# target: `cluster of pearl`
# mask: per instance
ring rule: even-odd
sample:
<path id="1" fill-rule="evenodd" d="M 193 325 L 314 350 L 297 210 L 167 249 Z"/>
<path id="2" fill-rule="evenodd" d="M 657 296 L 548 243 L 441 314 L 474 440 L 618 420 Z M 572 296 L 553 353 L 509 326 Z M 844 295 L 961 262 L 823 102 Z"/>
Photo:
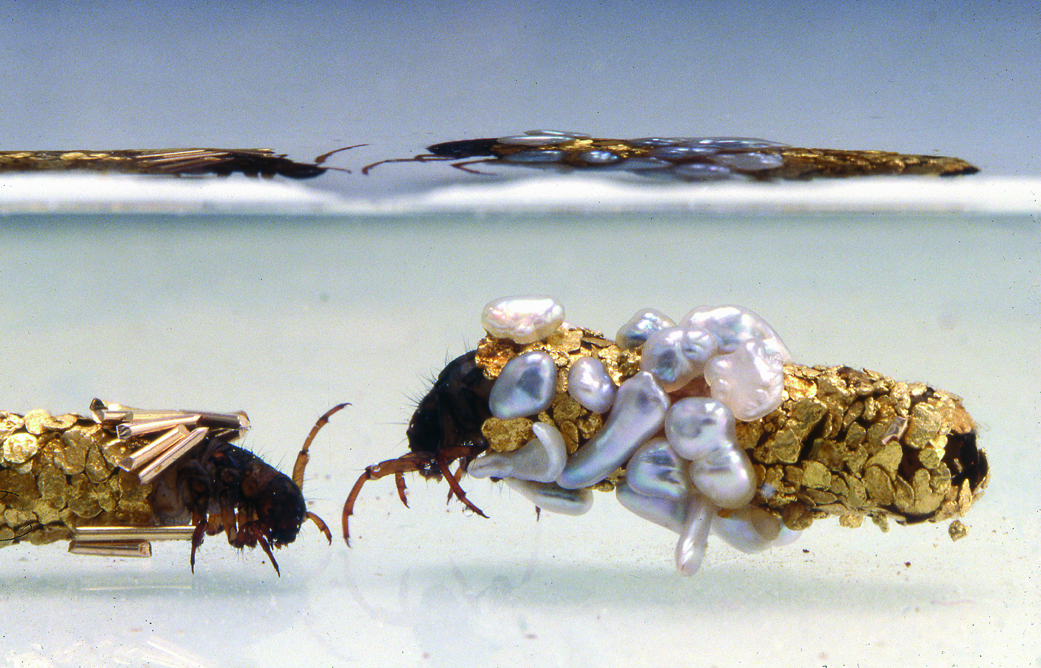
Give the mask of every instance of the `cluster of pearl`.
<path id="1" fill-rule="evenodd" d="M 779 408 L 783 398 L 783 364 L 791 356 L 775 331 L 756 314 L 736 306 L 695 308 L 678 324 L 653 308 L 640 311 L 618 331 L 615 342 L 623 350 L 641 348 L 640 371 L 616 388 L 601 360 L 583 356 L 569 370 L 567 391 L 583 408 L 606 416 L 603 428 L 569 457 L 562 434 L 552 425 L 535 422 L 534 439 L 518 450 L 506 453 L 489 452 L 473 461 L 467 470 L 472 476 L 500 478 L 544 510 L 574 515 L 586 512 L 593 502 L 590 488 L 624 466 L 627 479 L 615 488 L 619 503 L 637 515 L 681 534 L 676 550 L 677 568 L 689 575 L 700 567 L 710 529 L 736 548 L 751 553 L 794 540 L 798 533 L 786 530 L 772 513 L 748 505 L 755 493 L 756 479 L 750 460 L 737 441 L 735 420 L 754 421 Z M 536 415 L 550 407 L 556 392 L 557 370 L 552 356 L 536 349 L 513 358 L 504 367 L 494 385 L 489 402 L 493 416 L 503 419 Z M 544 297 L 509 297 L 487 304 L 481 322 L 490 335 L 524 344 L 546 339 L 564 324 L 564 309 L 557 300 Z M 728 509 L 727 518 L 719 517 L 720 509 Z"/>

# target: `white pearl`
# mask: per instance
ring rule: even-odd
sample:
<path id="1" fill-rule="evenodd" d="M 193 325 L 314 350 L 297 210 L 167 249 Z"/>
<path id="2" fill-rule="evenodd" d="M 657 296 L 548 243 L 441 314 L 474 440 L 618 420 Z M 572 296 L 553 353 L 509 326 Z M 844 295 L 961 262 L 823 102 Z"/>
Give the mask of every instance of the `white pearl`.
<path id="1" fill-rule="evenodd" d="M 616 388 L 604 365 L 599 359 L 589 356 L 580 358 L 573 363 L 568 375 L 568 393 L 584 408 L 598 414 L 603 414 L 610 410 L 615 398 Z"/>
<path id="2" fill-rule="evenodd" d="M 721 402 L 701 397 L 691 397 L 676 402 L 666 415 L 664 426 L 668 442 L 678 455 L 691 461 L 690 478 L 695 487 L 715 504 L 724 508 L 738 508 L 747 504 L 754 496 L 756 479 L 750 460 L 738 443 L 734 418 L 730 410 Z"/>
<path id="3" fill-rule="evenodd" d="M 780 355 L 783 361 L 787 362 L 791 360 L 790 353 L 775 331 L 761 317 L 749 310 L 738 306 L 722 306 L 718 307 L 699 307 L 687 314 L 681 322 L 681 327 L 700 327 L 710 332 L 718 339 L 721 353 L 732 353 L 740 343 L 752 339 L 761 340 L 767 353 Z"/>
<path id="4" fill-rule="evenodd" d="M 713 397 L 727 405 L 739 420 L 748 421 L 759 419 L 779 408 L 783 400 L 784 386 L 784 375 L 782 359 L 779 355 L 768 353 L 761 342 L 756 340 L 747 340 L 738 344 L 732 353 L 715 357 L 705 365 L 704 375 Z"/>
<path id="5" fill-rule="evenodd" d="M 706 362 L 716 351 L 715 337 L 704 329 L 698 328 L 666 327 L 650 335 L 642 348 L 640 361 L 641 369 L 652 373 L 663 385 L 667 393 L 681 389 L 702 374 Z"/>
<path id="6" fill-rule="evenodd" d="M 651 334 L 667 327 L 675 326 L 675 322 L 657 310 L 648 308 L 637 312 L 627 323 L 620 328 L 616 336 L 616 343 L 623 351 L 643 345 Z"/>
<path id="7" fill-rule="evenodd" d="M 505 419 L 534 415 L 549 408 L 554 398 L 557 374 L 556 367 L 552 357 L 544 351 L 532 351 L 511 359 L 503 368 L 492 389 L 489 399 L 489 406 L 492 413 L 496 418 Z"/>
<path id="8" fill-rule="evenodd" d="M 482 326 L 492 337 L 508 339 L 520 344 L 529 344 L 546 338 L 560 327 L 564 320 L 564 309 L 561 303 L 550 297 L 531 296 L 533 297 L 507 297 L 494 300 L 485 306 L 481 318 Z"/>
<path id="9" fill-rule="evenodd" d="M 675 558 L 677 569 L 684 575 L 692 575 L 699 569 L 704 557 L 707 541 L 713 518 L 718 510 L 707 498 L 697 494 L 693 494 L 689 501 L 685 518 L 676 547 Z"/>
<path id="10" fill-rule="evenodd" d="M 688 502 L 687 498 L 676 500 L 665 498 L 646 496 L 636 491 L 627 483 L 620 483 L 616 488 L 616 500 L 625 508 L 641 518 L 678 533 L 682 531 L 686 514 Z"/>
<path id="11" fill-rule="evenodd" d="M 591 508 L 593 501 L 593 494 L 591 490 L 585 489 L 572 490 L 562 488 L 554 483 L 541 483 L 507 478 L 505 482 L 507 486 L 523 495 L 540 509 L 550 512 L 567 515 L 576 516 L 584 514 Z"/>
<path id="12" fill-rule="evenodd" d="M 536 482 L 552 482 L 561 474 L 568 458 L 563 435 L 553 426 L 539 421 L 531 425 L 536 438 L 517 450 L 501 453 L 490 451 L 471 462 L 467 470 L 469 474 L 477 478 L 513 478 Z"/>
<path id="13" fill-rule="evenodd" d="M 669 406 L 669 397 L 649 372 L 639 372 L 621 385 L 618 390 L 614 406 L 603 427 L 570 457 L 567 465 L 557 482 L 563 487 L 573 489 L 588 487 L 603 480 L 628 460 L 639 446 L 660 429 Z"/>
<path id="14" fill-rule="evenodd" d="M 748 553 L 757 553 L 772 547 L 789 544 L 801 535 L 801 531 L 793 531 L 784 527 L 779 518 L 764 509 L 747 507 L 736 511 L 726 518 L 717 516 L 713 519 L 712 532 L 736 549 Z"/>
<path id="15" fill-rule="evenodd" d="M 654 438 L 636 450 L 626 466 L 626 479 L 629 486 L 636 492 L 644 496 L 669 499 L 679 501 L 687 498 L 692 487 L 686 470 L 688 464 L 676 454 L 665 438 Z"/>

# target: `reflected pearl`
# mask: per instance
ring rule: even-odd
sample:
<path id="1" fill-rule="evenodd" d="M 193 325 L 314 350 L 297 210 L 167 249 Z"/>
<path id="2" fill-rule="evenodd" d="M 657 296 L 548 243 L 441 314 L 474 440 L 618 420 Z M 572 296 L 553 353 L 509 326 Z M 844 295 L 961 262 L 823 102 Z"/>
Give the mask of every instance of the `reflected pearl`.
<path id="1" fill-rule="evenodd" d="M 737 349 L 738 344 L 751 339 L 761 340 L 768 354 L 779 354 L 785 363 L 791 360 L 790 353 L 777 334 L 763 319 L 748 309 L 735 306 L 722 306 L 718 307 L 698 307 L 686 315 L 680 324 L 685 327 L 701 327 L 717 337 L 721 353 L 730 353 Z"/>
<path id="2" fill-rule="evenodd" d="M 736 549 L 746 553 L 757 553 L 769 548 L 793 542 L 802 532 L 788 530 L 774 514 L 760 508 L 747 507 L 738 510 L 726 518 L 715 516 L 712 525 L 712 532 Z"/>
<path id="3" fill-rule="evenodd" d="M 783 165 L 784 161 L 783 157 L 777 154 L 768 154 L 753 152 L 745 152 L 714 155 L 711 159 L 716 163 L 732 169 L 747 171 L 760 171 L 774 169 Z"/>
<path id="4" fill-rule="evenodd" d="M 689 476 L 694 486 L 715 504 L 724 508 L 738 508 L 747 504 L 754 497 L 756 478 L 750 459 L 738 444 L 734 416 L 722 402 L 700 397 L 692 397 L 678 401 L 670 408 L 664 423 L 666 436 L 669 443 L 679 456 L 691 461 Z"/>
<path id="5" fill-rule="evenodd" d="M 568 394 L 586 409 L 598 414 L 603 414 L 610 410 L 615 398 L 616 388 L 604 365 L 599 359 L 592 357 L 581 357 L 573 363 L 568 375 Z"/>
<path id="6" fill-rule="evenodd" d="M 572 490 L 562 488 L 554 483 L 541 483 L 507 478 L 505 482 L 507 486 L 523 495 L 540 509 L 550 512 L 574 516 L 585 514 L 591 508 L 593 501 L 593 494 L 591 490 L 585 489 Z"/>
<path id="7" fill-rule="evenodd" d="M 560 135 L 553 135 L 545 133 L 531 134 L 501 137 L 496 140 L 501 144 L 534 147 L 539 147 L 566 143 L 572 141 L 572 137 Z"/>
<path id="8" fill-rule="evenodd" d="M 622 350 L 626 350 L 638 347 L 644 344 L 651 334 L 667 327 L 673 327 L 676 323 L 656 309 L 644 309 L 639 311 L 624 325 L 620 328 L 616 336 L 616 343 Z"/>
<path id="9" fill-rule="evenodd" d="M 555 364 L 552 357 L 544 351 L 532 351 L 511 359 L 503 368 L 492 389 L 489 400 L 489 406 L 492 413 L 496 418 L 505 419 L 534 415 L 549 408 L 554 397 L 557 373 Z"/>
<path id="10" fill-rule="evenodd" d="M 557 482 L 563 487 L 573 489 L 588 487 L 603 480 L 631 457 L 638 447 L 661 428 L 669 405 L 669 397 L 649 372 L 639 372 L 621 385 L 618 390 L 614 406 L 603 427 L 570 457 L 567 465 Z"/>
<path id="11" fill-rule="evenodd" d="M 704 555 L 712 520 L 718 510 L 708 499 L 695 493 L 690 499 L 675 553 L 676 566 L 682 575 L 692 575 L 700 568 Z"/>
<path id="12" fill-rule="evenodd" d="M 546 423 L 536 422 L 531 426 L 536 438 L 517 450 L 501 453 L 490 451 L 471 462 L 467 470 L 469 474 L 477 478 L 513 478 L 536 482 L 553 482 L 561 473 L 566 463 L 567 455 L 564 437 L 555 427 Z"/>
<path id="13" fill-rule="evenodd" d="M 747 340 L 738 344 L 733 353 L 714 357 L 705 365 L 704 376 L 711 390 L 712 397 L 726 404 L 739 420 L 748 421 L 759 419 L 779 408 L 783 400 L 784 388 L 784 371 L 781 357 L 766 351 L 762 342 L 755 340 Z"/>
<path id="14" fill-rule="evenodd" d="M 616 500 L 625 508 L 641 518 L 678 533 L 682 532 L 688 504 L 687 499 L 676 500 L 646 496 L 637 492 L 628 483 L 620 483 L 616 488 Z"/>
<path id="15" fill-rule="evenodd" d="M 665 438 L 655 438 L 636 450 L 626 466 L 626 479 L 628 484 L 635 492 L 648 497 L 662 498 L 679 501 L 688 497 L 692 486 L 686 470 L 688 464 L 676 454 Z"/>
<path id="16" fill-rule="evenodd" d="M 557 330 L 564 321 L 564 308 L 560 302 L 550 297 L 507 297 L 494 300 L 485 306 L 481 318 L 482 327 L 493 337 L 508 339 L 521 344 L 527 344 L 544 339 Z"/>

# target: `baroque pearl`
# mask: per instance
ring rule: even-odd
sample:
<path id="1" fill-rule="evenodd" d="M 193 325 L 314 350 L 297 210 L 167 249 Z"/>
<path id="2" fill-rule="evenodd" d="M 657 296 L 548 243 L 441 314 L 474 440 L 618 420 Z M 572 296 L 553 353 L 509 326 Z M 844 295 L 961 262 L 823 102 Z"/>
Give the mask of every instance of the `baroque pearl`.
<path id="1" fill-rule="evenodd" d="M 536 437 L 517 450 L 502 453 L 491 451 L 479 457 L 469 464 L 467 472 L 477 478 L 513 478 L 536 482 L 552 482 L 560 475 L 566 463 L 567 455 L 564 437 L 553 425 L 537 422 L 531 426 Z"/>
<path id="2" fill-rule="evenodd" d="M 627 483 L 620 483 L 616 488 L 616 500 L 625 508 L 641 518 L 678 533 L 682 532 L 688 504 L 687 498 L 676 500 L 665 498 L 646 496 L 636 491 Z"/>
<path id="3" fill-rule="evenodd" d="M 690 478 L 695 487 L 716 505 L 725 508 L 739 508 L 747 504 L 754 497 L 756 477 L 748 456 L 738 445 L 734 417 L 730 410 L 719 401 L 700 397 L 692 397 L 678 401 L 670 408 L 664 423 L 666 438 L 678 455 L 691 461 Z"/>
<path id="4" fill-rule="evenodd" d="M 768 354 L 779 354 L 785 363 L 791 360 L 790 353 L 775 331 L 760 317 L 748 309 L 736 306 L 721 306 L 717 307 L 699 307 L 687 314 L 681 322 L 684 327 L 701 327 L 716 336 L 722 353 L 730 353 L 737 349 L 738 344 L 751 339 L 761 340 Z"/>
<path id="5" fill-rule="evenodd" d="M 575 361 L 568 375 L 568 394 L 586 409 L 598 414 L 603 414 L 610 410 L 615 398 L 616 388 L 604 365 L 598 358 L 588 357 L 582 357 Z"/>
<path id="6" fill-rule="evenodd" d="M 521 344 L 527 344 L 544 339 L 557 330 L 564 321 L 564 308 L 560 302 L 550 297 L 530 296 L 532 297 L 507 297 L 494 300 L 485 306 L 481 318 L 482 327 L 494 337 L 508 339 Z"/>
<path id="7" fill-rule="evenodd" d="M 691 484 L 686 471 L 686 462 L 677 455 L 665 438 L 655 438 L 638 448 L 626 466 L 626 479 L 629 486 L 636 492 L 644 496 L 670 499 L 676 501 L 686 499 L 690 492 Z"/>
<path id="8" fill-rule="evenodd" d="M 492 413 L 496 418 L 505 419 L 534 415 L 549 408 L 554 397 L 557 374 L 556 367 L 552 357 L 544 351 L 532 351 L 513 358 L 503 368 L 492 389 L 489 399 L 489 406 Z"/>
<path id="9" fill-rule="evenodd" d="M 667 393 L 681 389 L 702 374 L 706 362 L 716 350 L 715 337 L 704 329 L 698 328 L 666 327 L 650 335 L 642 347 L 640 364 L 642 370 L 652 373 L 663 385 Z"/>
<path id="10" fill-rule="evenodd" d="M 541 483 L 509 478 L 505 480 L 507 486 L 523 495 L 540 509 L 550 512 L 574 516 L 585 514 L 591 508 L 593 501 L 593 492 L 588 489 L 565 489 L 554 483 Z"/>
<path id="11" fill-rule="evenodd" d="M 713 518 L 717 511 L 716 506 L 704 496 L 695 494 L 690 497 L 685 518 L 676 547 L 675 558 L 677 569 L 684 575 L 692 575 L 699 569 L 703 559 Z"/>
<path id="12" fill-rule="evenodd" d="M 641 371 L 626 381 L 619 387 L 614 406 L 602 428 L 570 457 L 567 465 L 557 482 L 563 487 L 573 489 L 588 487 L 601 481 L 629 459 L 638 447 L 661 428 L 671 400 L 650 373 Z"/>
<path id="13" fill-rule="evenodd" d="M 637 312 L 627 323 L 620 328 L 616 336 L 616 343 L 622 350 L 626 350 L 638 347 L 644 344 L 651 334 L 667 327 L 675 326 L 675 322 L 657 310 L 648 308 Z"/>
<path id="14" fill-rule="evenodd" d="M 759 419 L 779 408 L 783 400 L 784 386 L 784 375 L 782 359 L 779 355 L 769 353 L 762 342 L 754 339 L 740 342 L 732 353 L 715 357 L 705 365 L 704 376 L 711 390 L 712 397 L 726 404 L 739 420 L 748 421 Z"/>

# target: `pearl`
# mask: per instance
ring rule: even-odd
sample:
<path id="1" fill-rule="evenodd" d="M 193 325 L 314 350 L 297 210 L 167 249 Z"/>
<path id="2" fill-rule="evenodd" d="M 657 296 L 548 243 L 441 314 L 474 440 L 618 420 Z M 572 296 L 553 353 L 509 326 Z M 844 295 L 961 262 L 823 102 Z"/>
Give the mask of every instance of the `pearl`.
<path id="1" fill-rule="evenodd" d="M 652 157 L 671 161 L 675 161 L 695 159 L 714 154 L 716 150 L 710 147 L 674 146 L 663 146 L 649 150 L 648 155 Z"/>
<path id="2" fill-rule="evenodd" d="M 646 496 L 637 492 L 628 483 L 620 483 L 616 488 L 616 500 L 625 508 L 641 518 L 678 533 L 682 532 L 687 509 L 687 499 L 678 500 Z"/>
<path id="3" fill-rule="evenodd" d="M 563 160 L 565 156 L 564 151 L 557 149 L 548 149 L 546 150 L 540 150 L 520 151 L 508 154 L 501 158 L 503 162 L 528 164 L 551 163 L 557 163 Z"/>
<path id="4" fill-rule="evenodd" d="M 747 340 L 738 345 L 732 353 L 715 357 L 705 365 L 704 376 L 711 390 L 712 397 L 726 404 L 739 420 L 748 421 L 759 419 L 779 408 L 783 400 L 784 390 L 784 373 L 781 356 L 767 352 L 762 342 L 755 340 Z"/>
<path id="5" fill-rule="evenodd" d="M 610 151 L 599 149 L 584 151 L 577 156 L 580 160 L 588 165 L 594 166 L 615 164 L 620 162 L 624 159 L 617 154 Z"/>
<path id="6" fill-rule="evenodd" d="M 530 130 L 523 133 L 526 135 L 531 135 L 535 136 L 540 135 L 552 137 L 565 137 L 571 139 L 578 139 L 589 138 L 592 136 L 585 133 L 570 131 L 554 130 L 551 129 L 547 130 Z"/>
<path id="7" fill-rule="evenodd" d="M 681 530 L 675 553 L 676 566 L 682 575 L 692 575 L 699 569 L 702 562 L 713 517 L 716 515 L 717 509 L 708 499 L 700 495 L 694 494 L 689 500 L 684 522 Z"/>
<path id="8" fill-rule="evenodd" d="M 682 138 L 644 137 L 628 140 L 627 143 L 634 146 L 645 147 L 649 147 L 668 146 L 680 144 L 686 140 Z"/>
<path id="9" fill-rule="evenodd" d="M 635 492 L 648 497 L 662 498 L 678 501 L 688 498 L 691 490 L 691 484 L 686 471 L 686 462 L 670 447 L 667 439 L 655 438 L 638 448 L 626 466 L 626 479 L 628 484 Z"/>
<path id="10" fill-rule="evenodd" d="M 716 350 L 716 342 L 714 336 L 700 328 L 687 329 L 680 327 L 667 327 L 651 334 L 643 346 L 640 361 L 641 369 L 652 373 L 663 385 L 668 393 L 681 389 L 702 373 L 706 362 Z"/>
<path id="11" fill-rule="evenodd" d="M 775 154 L 767 154 L 752 152 L 734 153 L 716 155 L 711 159 L 716 163 L 732 169 L 747 171 L 758 171 L 774 169 L 783 165 L 784 161 L 782 156 Z"/>
<path id="12" fill-rule="evenodd" d="M 626 350 L 639 347 L 645 343 L 651 334 L 667 327 L 675 326 L 675 322 L 657 310 L 648 308 L 637 312 L 627 323 L 620 328 L 616 336 L 616 343 L 622 350 Z"/>
<path id="13" fill-rule="evenodd" d="M 601 481 L 629 459 L 638 447 L 661 428 L 669 405 L 669 398 L 650 373 L 641 371 L 626 381 L 619 387 L 614 406 L 603 427 L 570 457 L 567 465 L 557 482 L 563 487 L 573 489 L 588 487 Z"/>
<path id="14" fill-rule="evenodd" d="M 779 518 L 764 509 L 747 507 L 736 511 L 726 518 L 717 516 L 713 519 L 712 532 L 736 549 L 746 553 L 757 553 L 772 547 L 789 544 L 801 535 L 801 531 L 793 531 L 784 527 Z"/>
<path id="15" fill-rule="evenodd" d="M 513 358 L 503 368 L 492 388 L 489 400 L 489 406 L 493 416 L 500 419 L 507 419 L 534 415 L 549 408 L 554 397 L 557 374 L 556 367 L 552 357 L 544 351 L 532 351 Z"/>
<path id="16" fill-rule="evenodd" d="M 551 424 L 536 422 L 531 426 L 536 437 L 517 450 L 501 453 L 491 451 L 471 462 L 467 469 L 469 474 L 477 478 L 511 478 L 544 483 L 554 481 L 562 472 L 567 460 L 565 441 L 561 433 Z"/>
<path id="17" fill-rule="evenodd" d="M 560 327 L 564 320 L 564 308 L 560 302 L 550 297 L 533 296 L 531 297 L 507 297 L 494 300 L 485 306 L 481 318 L 482 325 L 489 334 L 497 338 L 509 339 L 520 344 L 529 344 L 546 338 Z"/>
<path id="18" fill-rule="evenodd" d="M 732 353 L 741 342 L 751 339 L 760 339 L 769 354 L 779 354 L 784 362 L 792 360 L 790 353 L 777 334 L 763 319 L 751 311 L 742 307 L 732 306 L 706 307 L 702 306 L 695 309 L 686 315 L 681 322 L 681 327 L 700 327 L 710 332 L 718 339 L 721 353 Z"/>
<path id="19" fill-rule="evenodd" d="M 535 147 L 562 144 L 572 141 L 572 137 L 553 135 L 542 133 L 533 135 L 528 134 L 522 135 L 503 137 L 497 139 L 498 143 L 506 145 L 511 145 Z"/>
<path id="20" fill-rule="evenodd" d="M 756 477 L 748 456 L 738 444 L 734 416 L 724 403 L 701 397 L 693 397 L 679 400 L 670 409 L 664 421 L 666 439 L 679 456 L 691 461 L 689 473 L 691 481 L 697 489 L 716 505 L 725 508 L 739 508 L 749 503 L 755 494 Z"/>
<path id="21" fill-rule="evenodd" d="M 681 177 L 688 180 L 695 181 L 713 181 L 736 180 L 746 180 L 746 177 L 720 165 L 700 163 L 681 163 L 672 168 L 669 172 L 671 175 Z"/>
<path id="22" fill-rule="evenodd" d="M 576 516 L 584 514 L 591 508 L 593 501 L 593 494 L 591 490 L 585 489 L 572 490 L 563 488 L 553 483 L 541 483 L 507 478 L 505 482 L 507 486 L 523 495 L 540 509 L 550 512 L 567 515 Z"/>
<path id="23" fill-rule="evenodd" d="M 774 141 L 752 138 L 728 137 L 704 137 L 702 138 L 690 138 L 684 141 L 683 145 L 732 150 L 749 150 L 786 147 L 788 145 Z"/>
<path id="24" fill-rule="evenodd" d="M 568 375 L 568 394 L 582 406 L 588 410 L 598 414 L 603 414 L 610 410 L 615 398 L 616 388 L 601 360 L 588 356 L 580 358 L 573 363 Z"/>

